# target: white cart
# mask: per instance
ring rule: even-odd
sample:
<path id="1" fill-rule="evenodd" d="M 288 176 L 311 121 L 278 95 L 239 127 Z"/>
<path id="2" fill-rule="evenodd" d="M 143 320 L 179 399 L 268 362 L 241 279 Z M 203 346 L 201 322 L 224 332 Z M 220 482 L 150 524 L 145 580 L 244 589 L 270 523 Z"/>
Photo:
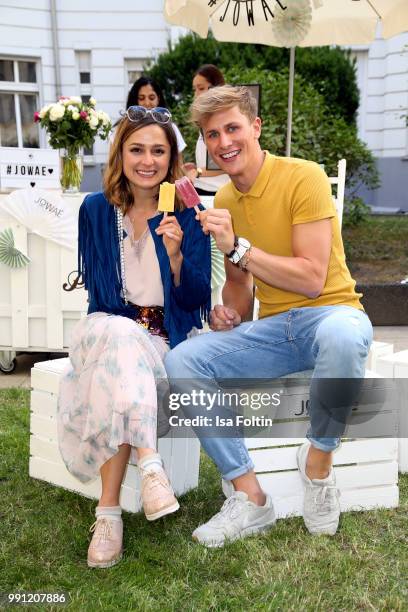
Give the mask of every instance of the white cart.
<path id="1" fill-rule="evenodd" d="M 0 210 L 0 231 L 8 228 L 12 229 L 16 246 L 32 259 L 26 267 L 15 269 L 0 262 L 0 370 L 5 373 L 14 371 L 16 354 L 20 352 L 67 352 L 70 342 L 71 331 L 75 323 L 87 312 L 87 295 L 84 289 L 66 291 L 62 288 L 69 278 L 71 283 L 76 276 L 77 264 L 77 246 L 73 250 L 63 247 L 32 232 L 10 215 Z M 62 196 L 64 201 L 77 216 L 84 194 L 79 194 L 74 196 Z M 9 194 L 0 194 L 0 200 Z"/>

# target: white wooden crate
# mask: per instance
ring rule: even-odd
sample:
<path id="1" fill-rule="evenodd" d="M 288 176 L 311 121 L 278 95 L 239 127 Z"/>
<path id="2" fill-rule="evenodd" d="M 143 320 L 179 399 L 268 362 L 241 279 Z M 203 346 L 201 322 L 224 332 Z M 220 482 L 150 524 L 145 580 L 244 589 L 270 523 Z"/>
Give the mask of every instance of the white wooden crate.
<path id="1" fill-rule="evenodd" d="M 399 396 L 400 404 L 399 441 L 399 468 L 402 473 L 408 473 L 408 349 L 400 352 L 380 357 L 377 362 L 377 370 L 382 377 L 402 379 L 398 381 L 400 386 L 401 391 Z"/>
<path id="2" fill-rule="evenodd" d="M 68 358 L 36 363 L 31 372 L 31 385 L 30 453 L 29 472 L 30 476 L 79 493 L 87 497 L 99 499 L 101 491 L 100 478 L 89 484 L 83 484 L 69 473 L 64 464 L 59 451 L 58 445 L 56 415 L 59 384 L 61 373 L 68 362 Z M 184 439 L 168 437 L 159 440 L 158 448 L 176 495 L 182 495 L 198 485 L 200 445 L 197 439 Z M 137 512 L 141 510 L 140 483 L 137 467 L 133 465 L 128 465 L 122 488 L 120 501 L 123 509 L 130 512 Z"/>
<path id="3" fill-rule="evenodd" d="M 360 430 L 355 422 L 356 416 L 352 417 L 347 433 L 348 438 L 343 440 L 341 447 L 334 453 L 334 468 L 340 493 L 341 511 L 362 510 L 397 507 L 399 502 L 398 475 L 398 441 L 396 437 L 398 429 L 398 409 L 393 410 L 389 402 L 379 409 L 374 398 L 382 391 L 395 392 L 389 382 L 383 380 L 375 373 L 367 371 L 366 378 L 370 378 L 365 393 L 365 403 L 358 408 L 358 414 L 373 414 L 369 421 L 365 430 L 365 436 L 378 435 L 379 430 L 389 437 L 367 437 L 360 439 L 353 438 Z M 303 499 L 303 486 L 297 469 L 296 456 L 297 449 L 305 440 L 305 435 L 309 425 L 309 420 L 302 410 L 309 396 L 309 389 L 306 384 L 302 387 L 285 389 L 283 399 L 275 415 L 272 429 L 274 437 L 262 438 L 258 437 L 246 438 L 246 443 L 255 466 L 255 471 L 263 489 L 271 495 L 278 518 L 301 515 Z"/>
<path id="4" fill-rule="evenodd" d="M 68 274 L 77 269 L 77 249 L 68 249 L 27 230 L 27 228 L 5 212 L 0 211 L 0 231 L 7 228 L 12 228 L 16 246 L 31 258 L 31 262 L 24 268 L 14 269 L 0 263 L 0 351 L 18 351 L 47 352 L 62 351 L 69 347 L 72 329 L 76 323 L 87 311 L 87 292 L 82 288 L 69 292 L 63 291 L 63 285 L 67 280 Z M 69 204 L 77 216 L 84 194 L 69 198 Z M 3 193 L 0 198 L 8 197 Z"/>

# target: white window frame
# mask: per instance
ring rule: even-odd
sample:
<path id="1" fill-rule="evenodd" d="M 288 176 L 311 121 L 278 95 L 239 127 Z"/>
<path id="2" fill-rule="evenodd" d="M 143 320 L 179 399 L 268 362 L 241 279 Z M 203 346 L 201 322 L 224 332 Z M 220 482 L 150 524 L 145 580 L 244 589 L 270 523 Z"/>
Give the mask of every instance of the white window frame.
<path id="1" fill-rule="evenodd" d="M 82 97 L 83 96 L 87 96 L 92 97 L 93 95 L 92 91 L 93 87 L 93 75 L 92 68 L 93 64 L 92 59 L 92 53 L 91 49 L 87 48 L 75 48 L 76 79 L 78 95 Z M 85 53 L 89 55 L 89 60 L 90 83 L 80 83 L 80 72 L 82 71 L 80 65 L 80 53 Z M 95 150 L 92 155 L 84 155 L 83 161 L 85 166 L 94 166 L 96 162 Z M 94 144 L 93 149 L 94 151 Z"/>
<path id="2" fill-rule="evenodd" d="M 16 122 L 18 147 L 23 148 L 23 139 L 21 123 L 20 101 L 19 94 L 32 93 L 37 94 L 38 108 L 39 110 L 41 106 L 40 91 L 40 63 L 38 57 L 20 56 L 11 56 L 0 54 L 0 60 L 11 61 L 13 62 L 13 74 L 19 79 L 19 71 L 18 62 L 25 61 L 35 63 L 36 69 L 36 83 L 29 83 L 21 82 L 18 80 L 8 81 L 0 81 L 0 93 L 9 93 L 14 94 L 14 98 Z M 40 147 L 44 145 L 44 139 L 38 125 L 39 143 Z"/>
<path id="3" fill-rule="evenodd" d="M 131 71 L 140 73 L 138 78 L 143 75 L 144 71 L 144 67 L 150 58 L 146 57 L 126 57 L 124 63 L 124 68 L 125 74 L 124 81 L 125 85 L 125 89 L 124 106 L 126 103 L 127 97 L 130 90 L 135 80 L 129 81 L 129 72 Z"/>

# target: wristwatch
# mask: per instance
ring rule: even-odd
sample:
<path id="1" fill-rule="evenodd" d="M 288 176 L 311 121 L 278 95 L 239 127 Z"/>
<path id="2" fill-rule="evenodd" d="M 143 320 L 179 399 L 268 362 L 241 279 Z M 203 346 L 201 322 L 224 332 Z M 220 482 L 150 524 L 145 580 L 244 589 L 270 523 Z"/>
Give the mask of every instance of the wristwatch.
<path id="1" fill-rule="evenodd" d="M 198 167 L 196 169 L 197 175 L 196 179 L 197 178 L 199 179 L 201 176 L 203 172 L 202 168 Z"/>
<path id="2" fill-rule="evenodd" d="M 251 243 L 244 238 L 240 237 L 235 237 L 234 246 L 234 250 L 230 253 L 226 255 L 227 257 L 232 263 L 237 265 L 242 258 L 245 254 L 251 247 Z"/>

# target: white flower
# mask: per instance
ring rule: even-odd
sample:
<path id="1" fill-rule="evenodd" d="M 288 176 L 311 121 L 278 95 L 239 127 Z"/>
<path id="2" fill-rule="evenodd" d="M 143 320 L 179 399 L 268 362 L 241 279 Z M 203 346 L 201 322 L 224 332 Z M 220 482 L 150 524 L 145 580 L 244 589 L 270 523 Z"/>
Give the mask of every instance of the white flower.
<path id="1" fill-rule="evenodd" d="M 65 98 L 61 100 L 60 99 L 60 103 L 64 105 L 65 106 L 67 106 L 71 104 L 70 98 Z"/>
<path id="2" fill-rule="evenodd" d="M 78 105 L 82 104 L 82 100 L 81 97 L 77 96 L 73 96 L 69 98 L 69 103 L 71 104 Z"/>
<path id="3" fill-rule="evenodd" d="M 71 104 L 68 106 L 68 110 L 72 112 L 77 112 L 77 107 L 76 107 Z"/>
<path id="4" fill-rule="evenodd" d="M 80 114 L 76 111 L 72 112 L 72 119 L 74 120 L 78 120 L 80 118 Z"/>
<path id="5" fill-rule="evenodd" d="M 90 117 L 89 124 L 92 129 L 96 129 L 98 127 L 99 121 L 98 117 L 95 115 L 93 115 Z"/>
<path id="6" fill-rule="evenodd" d="M 100 111 L 97 113 L 99 120 L 101 120 L 103 125 L 105 126 L 109 124 L 110 123 L 110 119 L 109 115 L 105 112 L 104 111 Z"/>
<path id="7" fill-rule="evenodd" d="M 97 101 L 96 100 L 94 97 L 91 97 L 89 100 L 89 104 L 92 106 L 96 106 Z"/>
<path id="8" fill-rule="evenodd" d="M 51 108 L 52 104 L 47 104 L 49 105 L 46 105 L 40 109 L 39 114 L 40 118 L 43 119 L 49 110 Z"/>
<path id="9" fill-rule="evenodd" d="M 63 104 L 58 103 L 51 105 L 51 107 L 49 113 L 49 117 L 51 121 L 56 121 L 64 116 L 65 112 L 65 108 Z"/>

